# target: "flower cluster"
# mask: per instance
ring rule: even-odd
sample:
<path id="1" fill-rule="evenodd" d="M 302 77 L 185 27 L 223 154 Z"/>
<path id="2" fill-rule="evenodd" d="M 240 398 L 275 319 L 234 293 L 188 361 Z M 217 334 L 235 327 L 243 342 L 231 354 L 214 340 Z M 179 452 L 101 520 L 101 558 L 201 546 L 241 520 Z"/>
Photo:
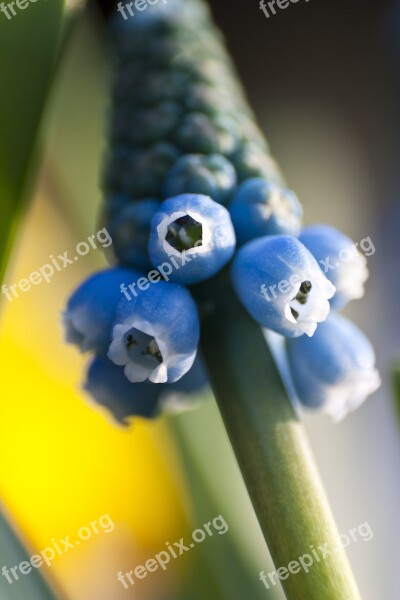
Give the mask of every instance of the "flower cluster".
<path id="1" fill-rule="evenodd" d="M 113 19 L 111 31 L 117 53 L 107 159 L 103 181 L 104 197 L 103 218 L 111 235 L 114 266 L 92 276 L 77 289 L 69 300 L 64 315 L 68 341 L 94 353 L 85 387 L 100 404 L 107 406 L 120 421 L 131 415 L 153 416 L 159 412 L 162 393 L 199 389 L 207 382 L 197 352 L 200 330 L 199 315 L 192 287 L 228 268 L 237 297 L 258 324 L 287 338 L 287 355 L 296 391 L 302 402 L 340 417 L 354 408 L 379 385 L 372 348 L 361 332 L 338 314 L 327 317 L 331 308 L 342 308 L 349 300 L 361 297 L 367 273 L 364 257 L 356 250 L 346 263 L 325 274 L 318 261 L 330 257 L 333 261 L 344 247 L 350 247 L 352 241 L 332 227 L 318 226 L 301 229 L 302 208 L 294 192 L 288 190 L 249 108 L 219 31 L 213 25 L 206 7 L 200 0 L 172 0 L 152 6 L 128 21 Z M 161 265 L 168 264 L 168 277 Z"/>

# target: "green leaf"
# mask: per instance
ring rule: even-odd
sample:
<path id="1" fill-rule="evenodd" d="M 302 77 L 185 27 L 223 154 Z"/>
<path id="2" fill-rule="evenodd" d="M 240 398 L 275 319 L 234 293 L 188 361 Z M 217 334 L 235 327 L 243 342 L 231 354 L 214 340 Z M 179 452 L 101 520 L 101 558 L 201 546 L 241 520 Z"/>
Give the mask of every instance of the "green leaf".
<path id="1" fill-rule="evenodd" d="M 29 561 L 29 557 L 23 546 L 3 516 L 0 514 L 0 566 L 3 570 L 5 566 L 8 571 L 3 571 L 0 580 L 0 596 L 1 600 L 39 600 L 55 600 L 56 597 L 40 573 L 40 569 L 32 568 L 31 572 L 26 575 L 23 575 L 16 571 L 19 576 L 18 582 L 8 570 L 24 561 Z"/>
<path id="2" fill-rule="evenodd" d="M 49 88 L 60 45 L 62 31 L 64 4 L 62 0 L 53 0 L 47 2 L 42 1 L 30 4 L 23 10 L 16 8 L 17 14 L 8 20 L 4 13 L 0 13 L 0 64 L 1 82 L 0 105 L 0 198 L 1 208 L 0 231 L 0 283 L 3 279 L 8 259 L 28 193 L 29 182 L 32 182 L 33 166 L 32 160 L 43 109 Z"/>
<path id="3" fill-rule="evenodd" d="M 63 0 L 53 0 L 28 5 L 23 11 L 16 7 L 17 14 L 8 20 L 4 13 L 0 13 L 0 64 L 1 82 L 0 105 L 0 204 L 1 208 L 0 229 L 0 282 L 3 280 L 12 246 L 29 193 L 29 186 L 33 181 L 35 150 L 40 123 L 52 76 L 58 55 L 62 31 L 64 5 Z M 21 575 L 20 580 L 10 583 L 4 575 L 0 579 L 0 597 L 5 600 L 54 600 L 55 596 L 37 568 L 32 570 L 28 576 Z M 2 515 L 0 515 L 0 566 L 12 567 L 29 558 L 21 543 Z"/>
<path id="4" fill-rule="evenodd" d="M 397 410 L 398 415 L 400 420 L 400 366 L 396 366 L 394 369 L 393 374 L 393 382 L 395 395 L 395 399 Z"/>

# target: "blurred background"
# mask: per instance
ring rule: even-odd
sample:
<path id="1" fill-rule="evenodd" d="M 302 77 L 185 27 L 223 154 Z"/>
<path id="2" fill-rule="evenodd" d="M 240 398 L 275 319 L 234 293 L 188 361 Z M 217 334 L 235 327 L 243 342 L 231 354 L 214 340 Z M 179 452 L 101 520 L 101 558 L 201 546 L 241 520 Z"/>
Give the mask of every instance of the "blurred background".
<path id="1" fill-rule="evenodd" d="M 110 535 L 98 535 L 56 559 L 51 567 L 40 569 L 60 598 L 68 600 L 171 599 L 284 598 L 279 590 L 267 591 L 258 580 L 260 570 L 271 571 L 272 566 L 212 397 L 203 399 L 200 409 L 180 415 L 164 417 L 151 424 L 136 418 L 128 429 L 120 429 L 100 408 L 94 407 L 79 388 L 86 359 L 61 342 L 60 314 L 67 295 L 84 277 L 105 262 L 100 248 L 12 302 L 2 298 L 0 321 L 0 488 L 3 511 L 31 555 L 108 513 L 116 526 Z M 371 541 L 351 544 L 347 550 L 364 600 L 399 596 L 400 523 L 397 506 L 400 495 L 400 430 L 395 408 L 391 371 L 400 358 L 398 303 L 400 288 L 400 112 L 400 3 L 392 1 L 302 0 L 266 20 L 256 1 L 220 0 L 211 4 L 273 153 L 304 207 L 306 223 L 329 222 L 357 241 L 370 236 L 377 251 L 369 259 L 370 276 L 364 301 L 351 304 L 346 312 L 373 340 L 383 383 L 380 390 L 344 422 L 335 426 L 326 418 L 306 415 L 305 423 L 340 531 L 344 533 L 367 521 L 375 534 Z M 110 70 L 100 13 L 93 4 L 73 23 L 54 82 L 44 129 L 41 173 L 14 247 L 5 281 L 9 286 L 48 261 L 48 257 L 70 250 L 97 230 L 97 212 L 101 197 L 98 182 L 103 145 Z M 185 556 L 126 591 L 116 580 L 117 571 L 128 571 L 220 513 L 229 525 L 228 534 L 210 538 Z M 0 579 L 0 599 L 34 599 L 31 575 L 12 585 Z M 6 553 L 0 553 L 0 566 L 13 566 Z"/>

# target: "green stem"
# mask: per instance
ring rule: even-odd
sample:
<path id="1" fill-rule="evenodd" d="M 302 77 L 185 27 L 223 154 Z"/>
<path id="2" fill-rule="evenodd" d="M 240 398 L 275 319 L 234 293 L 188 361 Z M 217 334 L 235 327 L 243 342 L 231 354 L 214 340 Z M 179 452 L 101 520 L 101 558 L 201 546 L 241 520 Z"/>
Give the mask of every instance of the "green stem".
<path id="1" fill-rule="evenodd" d="M 307 574 L 303 569 L 297 574 L 288 574 L 282 571 L 282 584 L 288 600 L 359 600 L 360 596 L 345 553 L 341 547 L 338 533 L 302 425 L 298 420 L 288 398 L 261 330 L 240 305 L 229 285 L 221 278 L 216 278 L 209 286 L 204 286 L 198 290 L 200 297 L 204 294 L 209 306 L 211 297 L 214 305 L 202 324 L 202 345 L 214 392 L 253 505 L 276 568 L 285 567 L 305 554 L 312 554 L 310 547 L 326 546 L 332 554 L 319 561 L 315 559 Z"/>
<path id="2" fill-rule="evenodd" d="M 193 597 L 208 598 L 215 600 L 227 599 L 231 600 L 248 597 L 252 600 L 266 600 L 265 590 L 261 587 L 247 561 L 243 559 L 244 553 L 238 546 L 235 534 L 231 530 L 230 535 L 222 536 L 218 540 L 218 544 L 199 547 L 200 560 L 196 570 L 201 567 L 201 586 L 200 594 L 196 593 Z M 208 478 L 211 470 L 209 465 L 205 474 L 198 455 L 202 451 L 192 437 L 193 428 L 190 413 L 186 413 L 168 419 L 169 429 L 173 436 L 180 458 L 186 485 L 190 495 L 197 526 L 220 513 L 221 507 L 212 492 L 213 484 Z M 193 596 L 185 589 L 182 596 L 187 600 Z M 268 594 L 268 600 L 276 599 L 276 594 Z M 191 573 L 190 588 L 194 587 L 192 579 L 195 574 Z"/>

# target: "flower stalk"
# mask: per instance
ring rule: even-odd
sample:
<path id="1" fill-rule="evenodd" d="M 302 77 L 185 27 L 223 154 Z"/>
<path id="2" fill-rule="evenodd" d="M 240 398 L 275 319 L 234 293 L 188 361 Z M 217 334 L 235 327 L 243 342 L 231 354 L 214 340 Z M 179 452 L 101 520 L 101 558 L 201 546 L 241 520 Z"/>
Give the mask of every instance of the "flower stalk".
<path id="1" fill-rule="evenodd" d="M 317 549 L 323 546 L 332 553 L 319 561 L 315 559 L 307 574 L 303 569 L 296 575 L 291 574 L 281 582 L 288 600 L 359 600 L 360 596 L 346 555 L 341 546 L 337 529 L 302 425 L 297 418 L 283 385 L 261 330 L 241 306 L 227 283 L 220 277 L 204 285 L 196 291 L 202 301 L 214 299 L 214 309 L 206 316 L 202 325 L 202 346 L 214 393 L 256 514 L 276 568 L 285 567 L 305 554 L 311 554 L 310 545 Z"/>

